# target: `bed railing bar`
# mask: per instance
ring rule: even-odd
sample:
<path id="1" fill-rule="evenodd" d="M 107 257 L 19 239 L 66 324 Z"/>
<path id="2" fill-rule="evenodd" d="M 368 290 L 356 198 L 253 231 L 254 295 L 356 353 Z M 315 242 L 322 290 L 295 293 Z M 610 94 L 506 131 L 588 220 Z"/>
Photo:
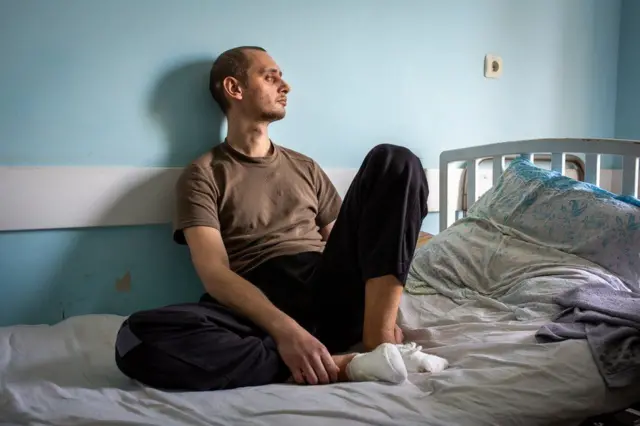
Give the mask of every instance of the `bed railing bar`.
<path id="1" fill-rule="evenodd" d="M 551 158 L 551 166 L 552 170 L 561 174 L 561 175 L 565 175 L 566 161 L 566 154 L 564 153 L 552 153 Z"/>
<path id="2" fill-rule="evenodd" d="M 446 163 L 471 160 L 479 158 L 494 157 L 498 155 L 515 155 L 523 153 L 550 153 L 557 152 L 591 154 L 602 154 L 626 156 L 636 154 L 640 157 L 640 141 L 634 140 L 610 139 L 580 139 L 570 138 L 566 139 L 558 138 L 553 139 L 538 139 L 509 142 L 504 142 L 445 151 L 441 153 L 440 158 Z"/>
<path id="3" fill-rule="evenodd" d="M 448 221 L 449 217 L 448 198 L 448 174 L 449 164 L 443 161 L 442 157 L 440 160 L 439 177 L 439 225 L 440 231 L 445 230 L 449 225 Z"/>
<path id="4" fill-rule="evenodd" d="M 532 162 L 534 161 L 534 154 L 532 153 L 522 153 L 521 152 L 520 157 L 529 161 Z"/>
<path id="5" fill-rule="evenodd" d="M 600 183 L 601 155 L 592 153 L 585 156 L 585 181 L 595 185 L 599 187 Z"/>
<path id="6" fill-rule="evenodd" d="M 493 158 L 493 176 L 492 174 L 493 185 L 495 186 L 504 170 L 504 158 L 502 155 L 498 155 Z"/>
<path id="7" fill-rule="evenodd" d="M 623 159 L 622 191 L 621 192 L 622 195 L 627 195 L 632 196 L 638 198 L 638 157 L 626 156 Z"/>
<path id="8" fill-rule="evenodd" d="M 477 171 L 478 159 L 473 159 L 475 160 L 469 161 L 467 172 L 467 208 L 468 209 L 474 204 L 476 200 L 477 182 Z"/>

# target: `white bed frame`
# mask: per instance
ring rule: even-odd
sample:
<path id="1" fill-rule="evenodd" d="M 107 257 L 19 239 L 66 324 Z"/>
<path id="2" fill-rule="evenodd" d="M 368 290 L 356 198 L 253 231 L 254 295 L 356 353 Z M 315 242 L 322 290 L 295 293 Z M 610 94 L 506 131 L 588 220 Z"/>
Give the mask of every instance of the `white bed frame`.
<path id="1" fill-rule="evenodd" d="M 439 192 L 446 195 L 450 190 L 450 169 L 456 165 L 452 163 L 466 162 L 467 172 L 467 206 L 471 206 L 479 197 L 479 183 L 477 166 L 480 159 L 489 157 L 493 159 L 492 185 L 496 184 L 505 167 L 504 157 L 508 155 L 518 155 L 525 156 L 533 160 L 536 154 L 551 154 L 551 169 L 566 175 L 566 154 L 585 154 L 585 181 L 601 187 L 601 155 L 614 155 L 623 157 L 620 194 L 638 197 L 639 173 L 640 141 L 616 139 L 583 139 L 567 138 L 563 139 L 536 139 L 498 143 L 445 151 L 440 154 L 440 163 Z M 444 230 L 454 222 L 457 206 L 452 204 L 450 197 L 439 197 L 439 208 L 440 231 Z M 605 189 L 616 191 L 616 186 L 610 182 Z M 455 181 L 456 187 L 460 183 Z"/>

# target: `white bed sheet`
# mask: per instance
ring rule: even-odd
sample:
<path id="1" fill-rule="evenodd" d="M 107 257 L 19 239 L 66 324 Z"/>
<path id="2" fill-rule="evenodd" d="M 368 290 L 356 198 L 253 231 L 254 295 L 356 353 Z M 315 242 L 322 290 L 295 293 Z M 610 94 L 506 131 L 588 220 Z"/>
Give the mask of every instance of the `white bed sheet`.
<path id="1" fill-rule="evenodd" d="M 581 417 L 626 406 L 633 399 L 632 391 L 616 394 L 607 391 L 597 371 L 585 342 L 575 341 L 543 345 L 534 343 L 534 334 L 541 322 L 500 321 L 505 314 L 475 302 L 461 306 L 440 295 L 424 296 L 404 295 L 400 320 L 407 337 L 422 344 L 432 352 L 450 360 L 451 368 L 439 374 L 416 374 L 405 384 L 396 386 L 379 383 L 340 384 L 317 387 L 277 385 L 217 392 L 185 393 L 164 392 L 144 387 L 126 378 L 117 370 L 113 358 L 114 338 L 123 317 L 107 315 L 92 315 L 70 318 L 54 326 L 16 326 L 0 328 L 0 420 L 1 424 L 92 425 L 328 425 L 531 425 L 578 424 Z"/>

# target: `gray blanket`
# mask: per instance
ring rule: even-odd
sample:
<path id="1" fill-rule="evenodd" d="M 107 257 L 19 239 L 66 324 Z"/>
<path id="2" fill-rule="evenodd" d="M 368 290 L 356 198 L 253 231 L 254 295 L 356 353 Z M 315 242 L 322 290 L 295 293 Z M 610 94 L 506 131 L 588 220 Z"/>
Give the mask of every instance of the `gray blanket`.
<path id="1" fill-rule="evenodd" d="M 537 340 L 542 343 L 574 339 L 586 339 L 599 370 L 608 387 L 619 388 L 640 382 L 640 294 L 616 290 L 601 284 L 580 286 L 560 295 L 554 301 L 565 309 L 551 323 L 544 326 L 536 333 Z"/>

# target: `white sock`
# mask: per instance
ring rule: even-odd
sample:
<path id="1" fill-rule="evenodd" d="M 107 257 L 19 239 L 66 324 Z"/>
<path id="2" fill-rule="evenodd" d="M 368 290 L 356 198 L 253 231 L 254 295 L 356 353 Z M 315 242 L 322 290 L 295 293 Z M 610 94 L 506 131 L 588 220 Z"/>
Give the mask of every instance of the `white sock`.
<path id="1" fill-rule="evenodd" d="M 400 352 L 396 345 L 385 343 L 380 345 L 373 351 L 356 355 L 349 363 L 346 367 L 346 374 L 350 381 L 383 381 L 398 384 L 405 381 L 408 373 Z"/>
<path id="2" fill-rule="evenodd" d="M 448 368 L 448 362 L 446 359 L 433 355 L 422 352 L 422 347 L 413 342 L 409 343 L 396 345 L 401 354 L 407 370 L 410 373 L 422 373 L 426 372 L 435 373 L 440 372 Z"/>

